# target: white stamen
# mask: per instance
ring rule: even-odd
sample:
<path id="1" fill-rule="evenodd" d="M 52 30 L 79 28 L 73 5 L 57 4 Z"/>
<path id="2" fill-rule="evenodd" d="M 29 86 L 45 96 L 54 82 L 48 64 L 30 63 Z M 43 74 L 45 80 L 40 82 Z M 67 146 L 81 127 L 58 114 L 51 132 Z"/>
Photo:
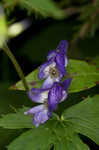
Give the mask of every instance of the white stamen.
<path id="1" fill-rule="evenodd" d="M 40 95 L 42 95 L 42 99 L 46 100 L 48 97 L 48 91 L 44 92 Z"/>
<path id="2" fill-rule="evenodd" d="M 56 80 L 54 81 L 59 82 L 60 81 L 59 77 L 54 79 Z"/>
<path id="3" fill-rule="evenodd" d="M 44 69 L 44 73 L 47 75 L 49 75 L 50 66 L 52 68 L 56 66 L 56 63 L 54 62 L 48 66 Z"/>

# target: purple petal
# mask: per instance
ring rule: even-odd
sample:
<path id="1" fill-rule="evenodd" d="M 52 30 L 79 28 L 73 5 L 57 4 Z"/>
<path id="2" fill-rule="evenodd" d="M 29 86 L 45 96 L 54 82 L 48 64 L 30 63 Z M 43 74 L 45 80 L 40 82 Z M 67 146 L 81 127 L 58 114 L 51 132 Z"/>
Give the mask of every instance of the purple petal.
<path id="1" fill-rule="evenodd" d="M 28 93 L 29 98 L 34 102 L 39 103 L 43 103 L 45 100 L 46 99 L 48 98 L 48 90 L 46 89 L 42 89 L 32 88 Z"/>
<path id="2" fill-rule="evenodd" d="M 37 88 L 32 88 L 30 91 L 36 94 L 46 91 L 45 89 Z"/>
<path id="3" fill-rule="evenodd" d="M 39 112 L 34 115 L 34 120 L 33 118 L 34 122 L 34 125 L 37 127 L 41 124 L 45 123 L 49 118 L 48 114 L 48 110 L 46 109 L 43 110 Z"/>
<path id="4" fill-rule="evenodd" d="M 49 75 L 48 78 L 44 81 L 42 85 L 42 89 L 47 89 L 51 88 L 54 82 L 58 82 L 62 79 L 60 77 L 56 78 L 51 78 Z"/>
<path id="5" fill-rule="evenodd" d="M 59 51 L 56 56 L 56 64 L 58 69 L 63 76 L 66 74 L 65 61 L 65 55 L 63 53 L 59 53 Z"/>
<path id="6" fill-rule="evenodd" d="M 71 80 L 73 79 L 69 78 L 68 79 L 63 81 L 62 85 L 63 89 L 67 91 L 71 83 Z"/>
<path id="7" fill-rule="evenodd" d="M 62 40 L 59 44 L 57 48 L 57 51 L 59 51 L 66 54 L 67 56 L 67 47 L 68 45 L 66 40 Z"/>
<path id="8" fill-rule="evenodd" d="M 43 89 L 50 88 L 51 88 L 52 84 L 53 86 L 54 81 L 49 75 L 48 78 L 43 82 L 42 87 Z"/>
<path id="9" fill-rule="evenodd" d="M 55 61 L 52 59 L 49 61 L 48 61 L 40 66 L 38 76 L 40 80 L 41 80 L 47 77 L 48 76 L 48 72 L 49 70 L 45 72 L 44 70 Z"/>
<path id="10" fill-rule="evenodd" d="M 24 113 L 25 115 L 30 114 L 34 114 L 38 112 L 43 110 L 45 106 L 42 104 L 43 105 L 36 106 L 32 108 L 25 112 Z"/>
<path id="11" fill-rule="evenodd" d="M 62 97 L 62 88 L 59 83 L 54 83 L 52 87 L 49 91 L 48 96 L 48 106 L 50 112 L 51 110 L 51 112 L 55 110 L 58 104 Z"/>
<path id="12" fill-rule="evenodd" d="M 52 50 L 48 53 L 47 58 L 47 60 L 51 60 L 50 59 L 55 57 L 56 56 L 56 52 L 53 50 Z"/>

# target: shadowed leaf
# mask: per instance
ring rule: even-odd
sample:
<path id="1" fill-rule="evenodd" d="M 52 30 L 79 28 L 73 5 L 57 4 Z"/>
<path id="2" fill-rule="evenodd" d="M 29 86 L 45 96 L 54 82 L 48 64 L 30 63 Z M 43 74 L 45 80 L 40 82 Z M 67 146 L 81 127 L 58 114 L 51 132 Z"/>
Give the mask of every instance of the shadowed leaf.
<path id="1" fill-rule="evenodd" d="M 65 123 L 69 123 L 69 127 L 70 125 L 71 127 L 72 128 L 77 132 L 89 137 L 90 138 L 95 142 L 98 144 L 99 144 L 99 95 L 97 95 L 91 98 L 91 97 L 86 98 L 84 101 L 83 101 L 78 104 L 75 105 L 64 111 L 63 115 L 65 122 Z"/>
<path id="2" fill-rule="evenodd" d="M 34 127 L 33 124 L 33 119 L 32 121 L 33 116 L 29 116 L 25 115 L 24 114 L 25 111 L 29 109 L 26 107 L 23 108 L 18 110 L 14 113 L 10 113 L 6 115 L 3 115 L 0 119 L 0 127 L 11 129 L 15 129 L 26 128 L 33 128 Z"/>

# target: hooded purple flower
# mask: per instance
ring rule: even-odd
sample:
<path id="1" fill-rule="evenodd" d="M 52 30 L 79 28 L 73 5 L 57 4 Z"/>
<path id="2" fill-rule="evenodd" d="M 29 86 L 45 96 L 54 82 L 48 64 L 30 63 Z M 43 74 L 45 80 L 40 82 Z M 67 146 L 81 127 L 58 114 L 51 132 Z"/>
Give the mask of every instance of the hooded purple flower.
<path id="1" fill-rule="evenodd" d="M 60 42 L 58 47 L 57 47 L 56 51 L 52 50 L 48 53 L 47 58 L 47 62 L 46 62 L 40 66 L 40 67 L 39 71 L 38 76 L 40 80 L 45 79 L 44 84 L 43 82 L 42 88 L 50 88 L 53 84 L 55 82 L 59 82 L 66 73 L 66 69 L 65 67 L 67 66 L 68 62 L 67 55 L 66 57 L 67 53 L 67 42 L 64 40 Z"/>
<path id="2" fill-rule="evenodd" d="M 49 89 L 41 89 L 33 88 L 29 91 L 28 95 L 29 97 L 33 102 L 42 103 L 41 105 L 37 106 L 34 107 L 23 113 L 26 115 L 29 114 L 33 114 L 34 116 L 33 121 L 35 126 L 37 127 L 41 124 L 42 124 L 48 120 L 52 115 L 53 111 L 56 110 L 57 107 L 60 102 L 64 101 L 67 97 L 68 91 L 67 91 L 71 81 L 70 77 L 69 79 L 66 80 L 62 83 L 55 82 L 51 88 Z"/>

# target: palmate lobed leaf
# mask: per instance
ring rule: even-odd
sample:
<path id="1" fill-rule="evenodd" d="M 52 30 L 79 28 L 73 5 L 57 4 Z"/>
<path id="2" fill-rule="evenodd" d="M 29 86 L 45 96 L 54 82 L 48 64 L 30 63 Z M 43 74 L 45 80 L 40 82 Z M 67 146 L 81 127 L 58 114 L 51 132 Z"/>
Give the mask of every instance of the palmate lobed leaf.
<path id="1" fill-rule="evenodd" d="M 62 116 L 62 124 L 66 126 L 66 128 L 69 127 L 72 132 L 72 130 L 76 132 L 76 133 L 80 133 L 84 135 L 89 137 L 90 138 L 95 142 L 98 144 L 99 144 L 99 107 L 99 95 L 97 95 L 91 98 L 90 96 L 83 101 L 78 104 L 75 105 L 65 110 Z M 3 116 L 2 117 L 0 120 L 0 127 L 11 129 L 29 128 L 33 128 L 36 129 L 33 124 L 33 116 L 25 116 L 23 112 L 29 109 L 26 107 L 21 109 L 20 109 L 15 113 L 8 114 Z M 54 128 L 54 133 L 55 133 L 57 129 L 58 138 L 59 136 L 60 138 L 61 134 L 64 135 L 64 129 L 62 134 L 62 131 L 60 130 L 60 126 L 58 126 L 60 123 L 60 121 L 55 118 L 52 117 L 48 122 L 43 125 L 40 126 L 46 128 L 51 128 L 52 131 Z M 68 134 L 68 130 L 65 129 L 67 134 Z"/>
<path id="2" fill-rule="evenodd" d="M 98 144 L 99 144 L 99 95 L 97 95 L 91 98 L 92 97 L 89 97 L 87 98 L 83 101 L 78 104 L 75 105 L 64 111 L 63 116 L 65 123 L 68 123 L 69 126 L 78 133 L 80 133 L 88 137 Z"/>
<path id="3" fill-rule="evenodd" d="M 72 150 L 79 150 L 79 147 L 82 150 L 89 150 L 88 146 L 84 144 L 76 133 L 72 132 L 72 130 L 68 127 L 66 128 L 62 126 L 59 122 L 60 121 L 55 121 L 54 120 L 53 125 L 52 127 L 51 124 L 47 124 L 41 127 L 30 130 L 24 133 L 13 141 L 12 142 L 8 147 L 8 150 L 23 150 L 21 149 L 28 150 L 50 150 L 52 146 L 53 148 L 53 150 L 67 150 L 65 149 Z"/>
<path id="4" fill-rule="evenodd" d="M 57 139 L 54 144 L 54 150 L 89 150 L 89 147 L 85 144 L 81 141 L 83 140 L 81 140 L 76 132 L 72 130 L 73 129 L 68 126 L 69 125 L 64 125 L 64 123 L 62 121 L 61 119 L 61 122 L 59 121 L 58 120 L 53 129 L 53 130 L 56 136 L 56 140 Z"/>
<path id="5" fill-rule="evenodd" d="M 69 93 L 78 92 L 92 87 L 96 85 L 96 84 L 99 80 L 99 72 L 95 65 L 90 65 L 86 62 L 78 60 L 72 60 L 72 58 L 69 62 L 69 64 L 67 68 L 67 75 L 68 73 L 71 78 L 72 76 L 72 82 L 69 89 Z M 38 78 L 38 67 L 36 70 L 32 72 L 27 76 L 26 77 L 26 78 L 29 88 L 31 88 L 35 87 L 40 88 L 42 84 L 43 81 L 40 81 Z M 22 81 L 17 82 L 14 86 L 13 86 L 9 89 L 21 90 L 25 90 L 23 86 Z M 63 78 L 66 79 L 68 75 L 67 76 Z"/>
<path id="6" fill-rule="evenodd" d="M 0 119 L 0 126 L 6 128 L 12 129 L 27 128 L 34 128 L 24 133 L 15 140 L 8 146 L 8 150 L 19 150 L 23 149 L 25 150 L 29 150 L 34 149 L 32 150 L 39 149 L 44 150 L 48 149 L 49 150 L 53 145 L 55 150 L 63 150 L 67 149 L 74 150 L 79 150 L 79 148 L 82 150 L 88 150 L 88 147 L 82 142 L 77 134 L 78 133 L 80 133 L 90 138 L 99 145 L 99 99 L 99 95 L 95 95 L 97 96 L 87 98 L 83 101 L 69 108 L 64 111 L 62 116 L 62 120 L 53 117 L 43 125 L 37 128 L 34 127 L 32 121 L 32 117 L 34 116 L 24 116 L 24 110 L 25 112 L 28 108 L 26 107 L 19 110 L 15 113 L 4 116 Z M 41 146 L 44 145 L 43 147 Z"/>

